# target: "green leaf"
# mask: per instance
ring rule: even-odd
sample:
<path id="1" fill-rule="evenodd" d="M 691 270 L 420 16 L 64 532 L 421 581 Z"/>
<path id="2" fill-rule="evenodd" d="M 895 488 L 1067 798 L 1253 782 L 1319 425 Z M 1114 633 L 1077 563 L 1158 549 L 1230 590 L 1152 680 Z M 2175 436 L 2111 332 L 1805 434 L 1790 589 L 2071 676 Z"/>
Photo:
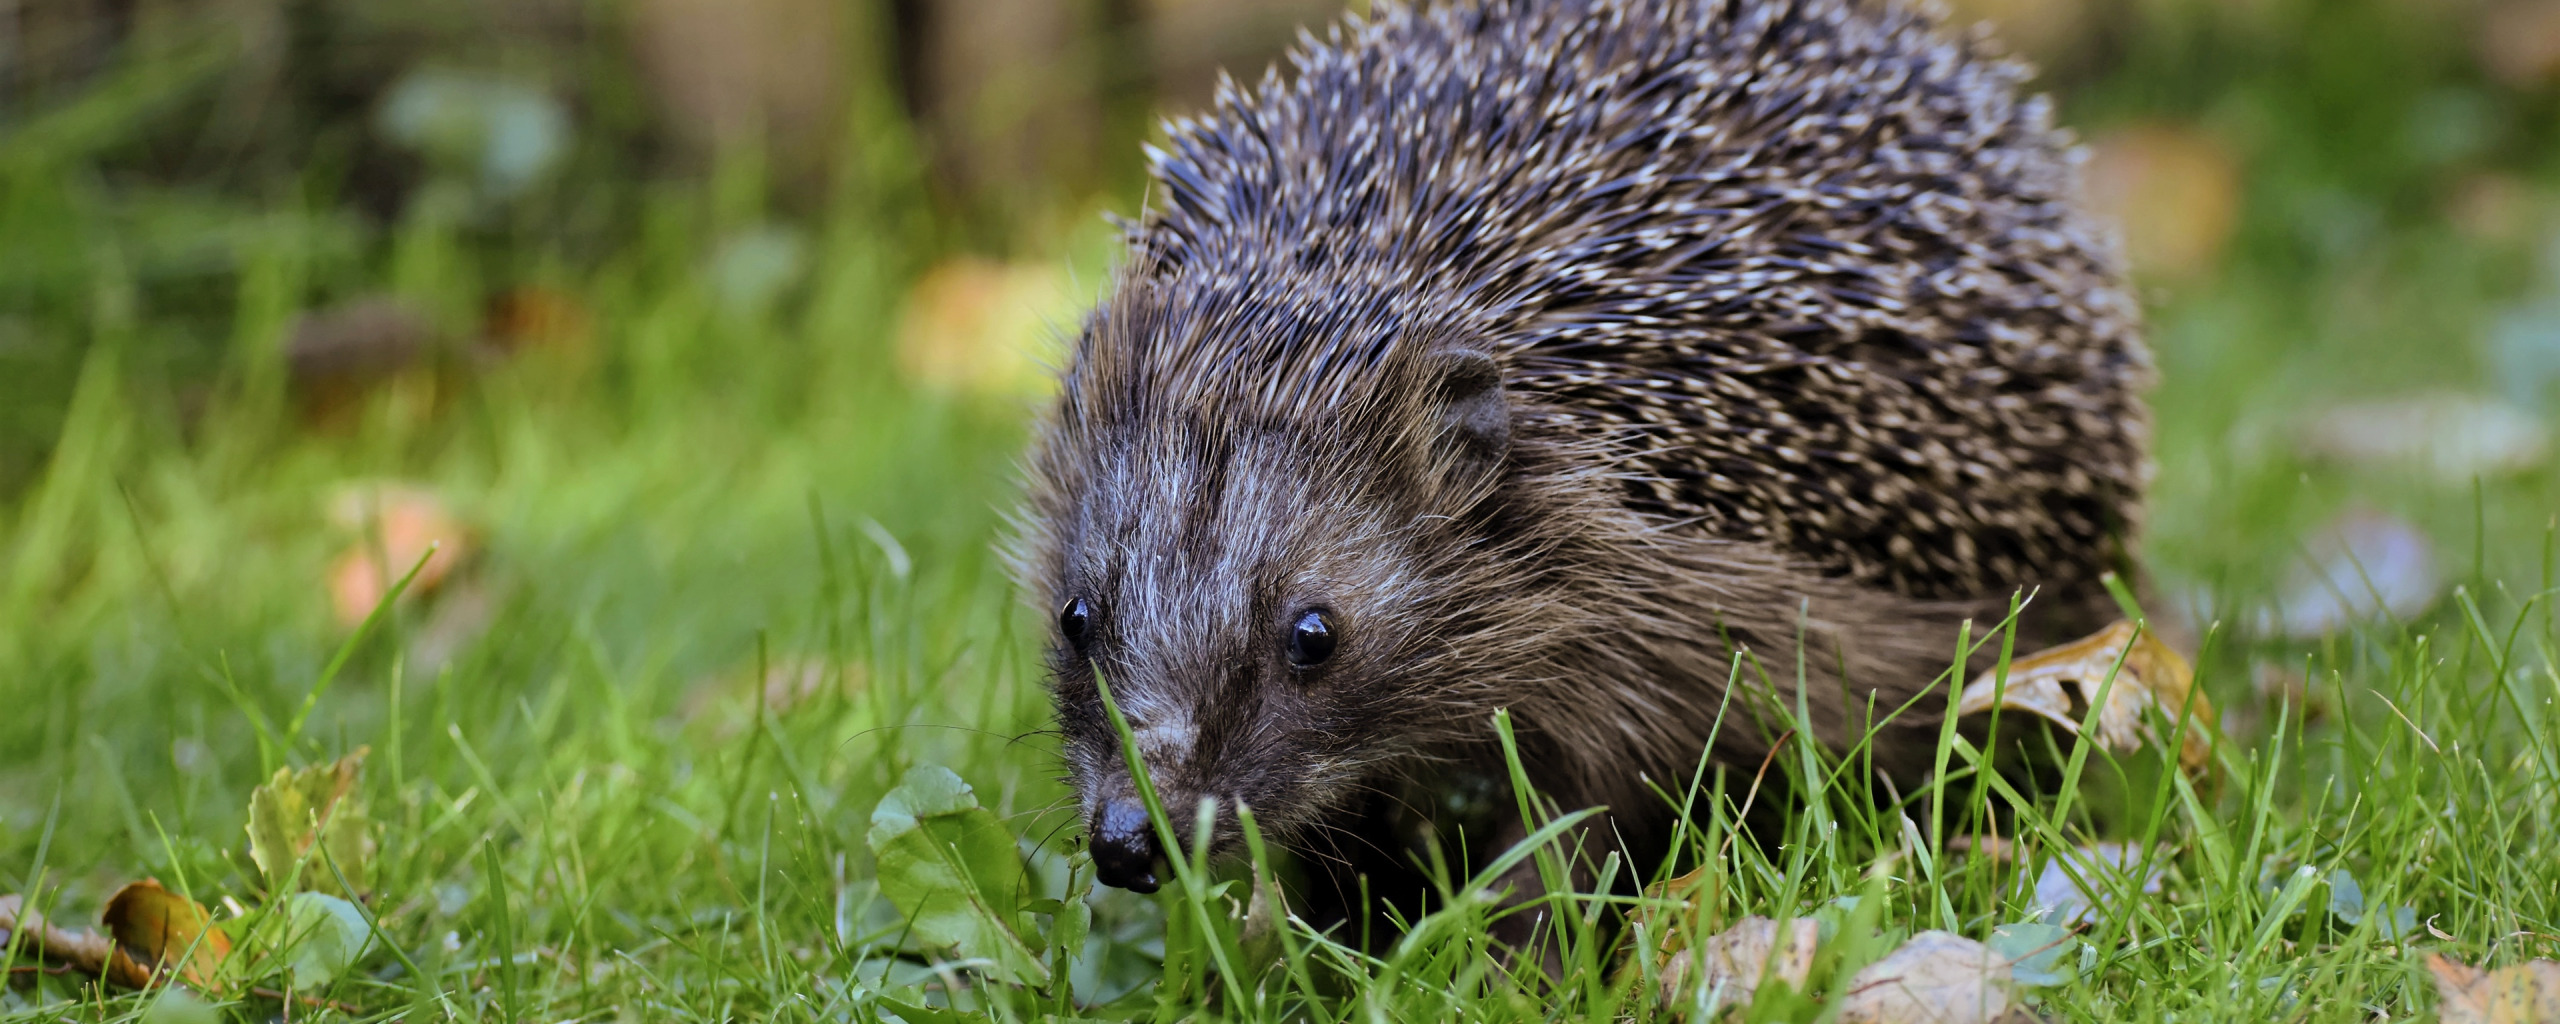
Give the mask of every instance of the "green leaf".
<path id="1" fill-rule="evenodd" d="M 2365 911 L 2365 901 L 2360 885 L 2349 872 L 2342 868 L 2332 870 L 2328 877 L 2330 892 L 2329 910 L 2334 915 L 2351 925 L 2360 923 Z"/>
<path id="2" fill-rule="evenodd" d="M 962 955 L 990 961 L 989 974 L 1006 981 L 1046 984 L 1051 974 L 1038 955 L 1038 934 L 1030 928 L 1018 896 L 1027 870 L 1011 833 L 994 814 L 978 806 L 970 786 L 945 768 L 921 764 L 908 772 L 899 787 L 884 797 L 874 813 L 867 838 L 877 861 L 880 891 L 910 919 L 915 935 L 930 945 L 956 948 Z"/>
<path id="3" fill-rule="evenodd" d="M 376 846 L 373 824 L 367 814 L 359 785 L 362 763 L 370 748 L 361 748 L 334 763 L 297 770 L 280 768 L 268 783 L 257 788 L 250 799 L 248 831 L 252 853 L 271 894 L 303 889 L 349 898 L 361 895 L 338 884 L 340 874 L 360 891 L 367 883 Z"/>
<path id="4" fill-rule="evenodd" d="M 286 967 L 296 987 L 319 986 L 337 978 L 366 952 L 371 933 L 359 909 L 344 899 L 316 892 L 300 892 L 287 897 L 277 908 L 284 922 L 282 952 Z"/>
<path id="5" fill-rule="evenodd" d="M 162 988 L 141 1016 L 141 1024 L 219 1024 L 220 1016 L 216 1009 L 183 987 L 173 985 Z"/>
<path id="6" fill-rule="evenodd" d="M 2044 987 L 2068 984 L 2076 974 L 2076 966 L 2064 956 L 2080 943 L 2068 929 L 2043 921 L 2024 921 L 1996 927 L 1986 947 L 2009 962 L 2013 979 L 2023 986 Z"/>
<path id="7" fill-rule="evenodd" d="M 2330 889 L 2329 911 L 2350 926 L 2361 925 L 2368 913 L 2368 906 L 2359 883 L 2345 869 L 2333 869 L 2327 879 Z M 2385 941 L 2397 942 L 2412 935 L 2417 927 L 2413 908 L 2383 905 L 2370 909 L 2382 912 L 2376 920 L 2376 934 Z"/>

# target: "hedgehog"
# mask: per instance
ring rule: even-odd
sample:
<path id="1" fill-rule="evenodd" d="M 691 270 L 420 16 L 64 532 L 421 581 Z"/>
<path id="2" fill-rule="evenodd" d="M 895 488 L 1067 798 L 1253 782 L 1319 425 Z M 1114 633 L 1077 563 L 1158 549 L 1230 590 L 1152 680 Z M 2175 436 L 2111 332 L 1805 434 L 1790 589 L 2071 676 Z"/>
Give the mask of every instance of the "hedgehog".
<path id="1" fill-rule="evenodd" d="M 1627 856 L 1657 856 L 1676 813 L 1662 795 L 1710 765 L 1761 766 L 1790 729 L 1858 754 L 1889 782 L 1910 784 L 1929 770 L 1964 619 L 2002 620 L 2021 598 L 2019 647 L 2075 637 L 2112 619 L 2104 576 L 2129 569 L 2147 468 L 2149 358 L 2112 238 L 2078 204 L 2078 149 L 1986 34 L 1944 32 L 1940 13 L 1884 0 L 1386 0 L 1299 44 L 1253 87 L 1223 79 L 1208 112 L 1167 122 L 1125 262 L 1072 339 L 1031 450 L 1019 564 L 1032 602 L 1050 619 L 1049 668 L 1060 742 L 1100 882 L 1153 892 L 1166 864 L 1128 765 L 1143 764 L 1184 847 L 1241 848 L 1241 809 L 1315 875 L 1310 907 L 1410 884 L 1419 842 L 1459 833 L 1464 850 L 1496 851 L 1524 834 L 1513 805 L 1495 714 L 1508 712 L 1526 779 L 1557 808 L 1606 808 L 1592 834 Z"/>

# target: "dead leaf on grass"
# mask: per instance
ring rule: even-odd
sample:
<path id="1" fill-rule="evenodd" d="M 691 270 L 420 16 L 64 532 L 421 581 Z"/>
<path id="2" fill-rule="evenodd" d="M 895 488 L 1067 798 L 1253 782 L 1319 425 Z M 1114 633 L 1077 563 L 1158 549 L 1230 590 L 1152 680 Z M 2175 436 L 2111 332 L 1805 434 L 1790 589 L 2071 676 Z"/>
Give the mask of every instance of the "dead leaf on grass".
<path id="1" fill-rule="evenodd" d="M 1749 1005 L 1763 980 L 1779 981 L 1801 992 L 1808 984 L 1819 932 L 1818 924 L 1810 918 L 1791 919 L 1782 932 L 1779 922 L 1768 917 L 1754 915 L 1707 939 L 1694 948 L 1675 951 L 1662 965 L 1660 980 L 1662 1000 L 1668 1005 L 1689 987 L 1688 977 L 1693 969 L 1699 973 L 1694 986 L 1713 994 L 1709 1015 L 1724 1005 Z"/>
<path id="2" fill-rule="evenodd" d="M 358 535 L 331 565 L 328 582 L 333 611 L 341 625 L 350 629 L 363 622 L 413 567 L 418 569 L 403 599 L 414 599 L 432 593 L 444 583 L 471 550 L 472 534 L 433 491 L 421 487 L 391 484 L 365 484 L 342 488 L 329 502 L 332 521 Z"/>
<path id="3" fill-rule="evenodd" d="M 248 829 L 252 855 L 273 894 L 306 889 L 356 901 L 363 897 L 377 840 L 359 786 L 362 763 L 370 747 L 361 747 L 334 763 L 301 769 L 280 768 L 272 779 L 252 792 Z M 351 893 L 339 882 L 340 874 L 359 891 Z M 327 858 L 314 851 L 315 843 Z"/>
<path id="4" fill-rule="evenodd" d="M 2110 750 L 2128 753 L 2159 742 L 2150 713 L 2175 724 L 2183 718 L 2187 724 L 2178 752 L 2179 765 L 2192 775 L 2208 767 L 2214 709 L 2205 694 L 2195 687 L 2192 671 L 2184 657 L 2135 623 L 2121 620 L 2094 635 L 2012 661 L 2004 687 L 1995 668 L 1977 677 L 1960 695 L 1958 715 L 1985 714 L 1996 707 L 2035 714 L 2076 735 L 2086 710 L 2107 690 L 2105 704 L 2096 717 L 2093 739 Z"/>
<path id="5" fill-rule="evenodd" d="M 2001 1019 L 2011 1008 L 2013 983 L 2008 961 L 1982 944 L 1947 932 L 1934 930 L 1920 933 L 1892 954 L 1858 971 L 1851 979 L 1837 1020 L 1845 1024 L 1988 1024 Z"/>
<path id="6" fill-rule="evenodd" d="M 2109 877 L 2129 874 L 2145 859 L 2140 848 L 2125 844 L 2103 842 L 2084 845 L 2048 860 L 2037 876 L 2033 900 L 2037 915 L 2067 926 L 2076 926 L 2089 920 L 2095 902 L 2115 891 Z M 2160 892 L 2164 863 L 2155 856 L 2149 870 L 2139 881 L 2139 891 L 2148 895 Z"/>
<path id="7" fill-rule="evenodd" d="M 2560 962 L 2538 960 L 2489 971 L 2467 965 L 2433 953 L 2426 962 L 2435 979 L 2440 997 L 2439 1013 L 2442 1024 L 2560 1024 Z"/>
<path id="8" fill-rule="evenodd" d="M 217 974 L 232 949 L 229 937 L 213 927 L 211 913 L 200 904 L 163 887 L 155 878 L 129 884 L 110 897 L 101 919 L 121 950 L 154 974 L 174 972 L 181 980 L 202 991 L 217 990 Z"/>
<path id="9" fill-rule="evenodd" d="M 109 936 L 86 930 L 70 930 L 55 925 L 39 911 L 25 907 L 23 895 L 11 894 L 0 897 L 0 933 L 5 933 L 0 945 L 43 959 L 58 961 L 83 974 L 105 974 L 109 979 L 133 988 L 147 984 L 148 974 L 119 949 Z"/>

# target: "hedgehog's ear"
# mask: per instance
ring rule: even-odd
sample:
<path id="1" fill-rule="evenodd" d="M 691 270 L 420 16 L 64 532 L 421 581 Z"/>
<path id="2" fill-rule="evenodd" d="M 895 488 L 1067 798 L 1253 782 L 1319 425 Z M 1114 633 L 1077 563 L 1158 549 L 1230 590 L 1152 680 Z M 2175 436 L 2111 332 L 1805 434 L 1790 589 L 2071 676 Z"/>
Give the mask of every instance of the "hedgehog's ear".
<path id="1" fill-rule="evenodd" d="M 1474 471 L 1472 475 L 1489 473 L 1501 465 L 1510 445 L 1510 413 L 1503 393 L 1500 368 L 1488 354 L 1466 349 L 1447 349 L 1435 355 L 1436 396 L 1448 437 L 1456 448 L 1456 462 Z"/>

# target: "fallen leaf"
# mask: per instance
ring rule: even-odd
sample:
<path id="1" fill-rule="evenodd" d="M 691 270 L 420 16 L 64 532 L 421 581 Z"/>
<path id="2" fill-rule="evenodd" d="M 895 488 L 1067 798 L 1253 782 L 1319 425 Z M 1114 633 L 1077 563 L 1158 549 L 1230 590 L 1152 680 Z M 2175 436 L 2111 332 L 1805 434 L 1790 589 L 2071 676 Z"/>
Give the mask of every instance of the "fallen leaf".
<path id="1" fill-rule="evenodd" d="M 2110 877 L 2128 874 L 2142 858 L 2140 849 L 2119 843 L 2102 842 L 2083 845 L 2046 861 L 2037 878 L 2031 908 L 2040 919 L 2066 926 L 2076 926 L 2088 921 L 2096 901 L 2114 891 Z M 2163 866 L 2155 856 L 2151 870 L 2140 879 L 2139 891 L 2148 894 L 2160 892 Z"/>
<path id="2" fill-rule="evenodd" d="M 2297 447 L 2308 457 L 2351 463 L 2397 465 L 2424 471 L 2443 484 L 2467 486 L 2475 477 L 2500 477 L 2542 466 L 2551 450 L 2551 431 L 2536 415 L 2496 399 L 2448 392 L 2438 392 L 2407 397 L 2349 404 L 2330 409 L 2305 421 L 2296 436 Z"/>
<path id="3" fill-rule="evenodd" d="M 2042 921 L 2025 921 L 2002 925 L 1994 929 L 1988 948 L 2008 963 L 2012 979 L 2018 986 L 2047 987 L 2068 983 L 2076 973 L 2076 965 L 2065 958 L 2079 946 L 2080 941 L 2068 928 Z"/>
<path id="4" fill-rule="evenodd" d="M 1012 834 L 993 813 L 979 806 L 971 787 L 946 768 L 927 764 L 913 767 L 875 809 L 866 838 L 875 855 L 880 892 L 909 917 L 915 937 L 930 946 L 955 948 L 963 955 L 984 960 L 991 975 L 1010 982 L 1047 983 L 1050 971 L 1030 942 L 1037 937 L 1018 899 L 1025 866 Z"/>
<path id="5" fill-rule="evenodd" d="M 154 997 L 142 1016 L 139 1024 L 220 1024 L 221 1017 L 216 1009 L 184 988 L 172 986 L 164 988 Z"/>
<path id="6" fill-rule="evenodd" d="M 1060 332 L 1073 325 L 1076 307 L 1065 272 L 1049 264 L 1006 264 L 964 256 L 934 267 L 916 282 L 907 295 L 897 335 L 898 364 L 911 380 L 945 393 L 1036 395 L 1045 393 L 1054 383 L 1043 363 L 1057 361 Z"/>
<path id="7" fill-rule="evenodd" d="M 360 911 L 344 899 L 318 892 L 298 892 L 287 897 L 278 907 L 283 927 L 279 948 L 291 987 L 304 988 L 325 985 L 359 960 L 369 947 L 371 930 Z"/>
<path id="8" fill-rule="evenodd" d="M 2431 542 L 2413 526 L 2396 518 L 2368 511 L 2347 513 L 2304 543 L 2306 559 L 2297 564 L 2280 590 L 2276 607 L 2258 612 L 2258 630 L 2300 640 L 2315 640 L 2377 617 L 2405 621 L 2426 612 L 2442 593 L 2445 584 L 2437 569 Z"/>
<path id="9" fill-rule="evenodd" d="M 1668 1006 L 1689 986 L 1688 977 L 1694 968 L 1697 972 L 1696 988 L 1707 1001 L 1706 1014 L 1710 1018 L 1722 1006 L 1751 1004 L 1763 980 L 1779 981 L 1800 992 L 1808 985 L 1820 925 L 1809 917 L 1789 920 L 1782 936 L 1778 921 L 1754 914 L 1691 948 L 1677 951 L 1664 962 L 1660 975 L 1661 999 Z"/>
<path id="10" fill-rule="evenodd" d="M 2217 263 L 2238 220 L 2241 178 L 2238 166 L 2223 144 L 2191 126 L 2155 122 L 2118 131 L 2094 141 L 2086 171 L 2086 190 L 2092 208 L 2113 221 L 2122 230 L 2127 256 L 2137 273 L 2172 278 L 2200 275 Z"/>
<path id="11" fill-rule="evenodd" d="M 2121 620 L 2091 636 L 2011 661 L 2004 688 L 1995 668 L 1982 673 L 1960 694 L 1958 716 L 1982 715 L 1996 707 L 2035 714 L 2076 735 L 2084 712 L 2108 688 L 2106 704 L 2096 716 L 2093 740 L 2114 751 L 2130 752 L 2158 742 L 2149 711 L 2174 724 L 2184 716 L 2187 725 L 2178 753 L 2179 765 L 2192 774 L 2208 766 L 2215 711 L 2205 694 L 2195 686 L 2188 662 L 2153 634 Z M 2114 674 L 2112 688 L 2106 686 L 2111 670 Z"/>
<path id="12" fill-rule="evenodd" d="M 1917 935 L 1895 952 L 1855 973 L 1850 980 L 1837 1020 L 1844 1024 L 1987 1024 L 2002 1017 L 2011 1007 L 2012 978 L 2008 961 L 1982 944 L 1947 932 L 1932 930 Z"/>
<path id="13" fill-rule="evenodd" d="M 413 485 L 368 484 L 343 488 L 330 502 L 332 520 L 359 535 L 333 563 L 328 577 L 332 608 L 340 624 L 350 629 L 364 621 L 414 566 L 418 570 L 403 598 L 419 598 L 438 589 L 471 551 L 472 535 L 433 492 Z"/>
<path id="14" fill-rule="evenodd" d="M 2360 926 L 2369 914 L 2374 918 L 2376 936 L 2387 942 L 2398 942 L 2414 936 L 2417 929 L 2415 909 L 2406 906 L 2368 905 L 2360 883 L 2345 868 L 2331 870 L 2328 879 L 2331 894 L 2328 908 L 2332 914 L 2351 927 Z"/>
<path id="15" fill-rule="evenodd" d="M 21 894 L 0 895 L 0 933 L 6 933 L 0 948 L 9 948 L 47 959 L 58 960 L 83 973 L 100 974 L 117 983 L 136 988 L 147 986 L 150 976 L 107 936 L 86 930 L 68 930 L 52 924 L 41 912 L 26 908 Z"/>
<path id="16" fill-rule="evenodd" d="M 359 785 L 362 763 L 370 747 L 362 747 L 331 764 L 300 769 L 280 768 L 269 782 L 252 792 L 248 829 L 252 854 L 272 894 L 306 889 L 350 899 L 362 896 L 377 843 Z M 339 874 L 359 890 L 350 894 L 339 882 Z M 314 851 L 315 845 L 328 856 L 326 861 Z"/>
<path id="17" fill-rule="evenodd" d="M 124 951 L 153 974 L 174 971 L 181 980 L 203 991 L 218 990 L 218 973 L 233 948 L 229 937 L 213 927 L 211 915 L 202 905 L 165 888 L 154 878 L 125 885 L 109 899 L 101 916 L 102 923 Z"/>
<path id="18" fill-rule="evenodd" d="M 2439 1015 L 2443 1024 L 2560 1024 L 2560 962 L 2537 960 L 2487 972 L 2436 954 L 2429 955 L 2427 964 L 2435 979 L 2440 998 Z"/>

